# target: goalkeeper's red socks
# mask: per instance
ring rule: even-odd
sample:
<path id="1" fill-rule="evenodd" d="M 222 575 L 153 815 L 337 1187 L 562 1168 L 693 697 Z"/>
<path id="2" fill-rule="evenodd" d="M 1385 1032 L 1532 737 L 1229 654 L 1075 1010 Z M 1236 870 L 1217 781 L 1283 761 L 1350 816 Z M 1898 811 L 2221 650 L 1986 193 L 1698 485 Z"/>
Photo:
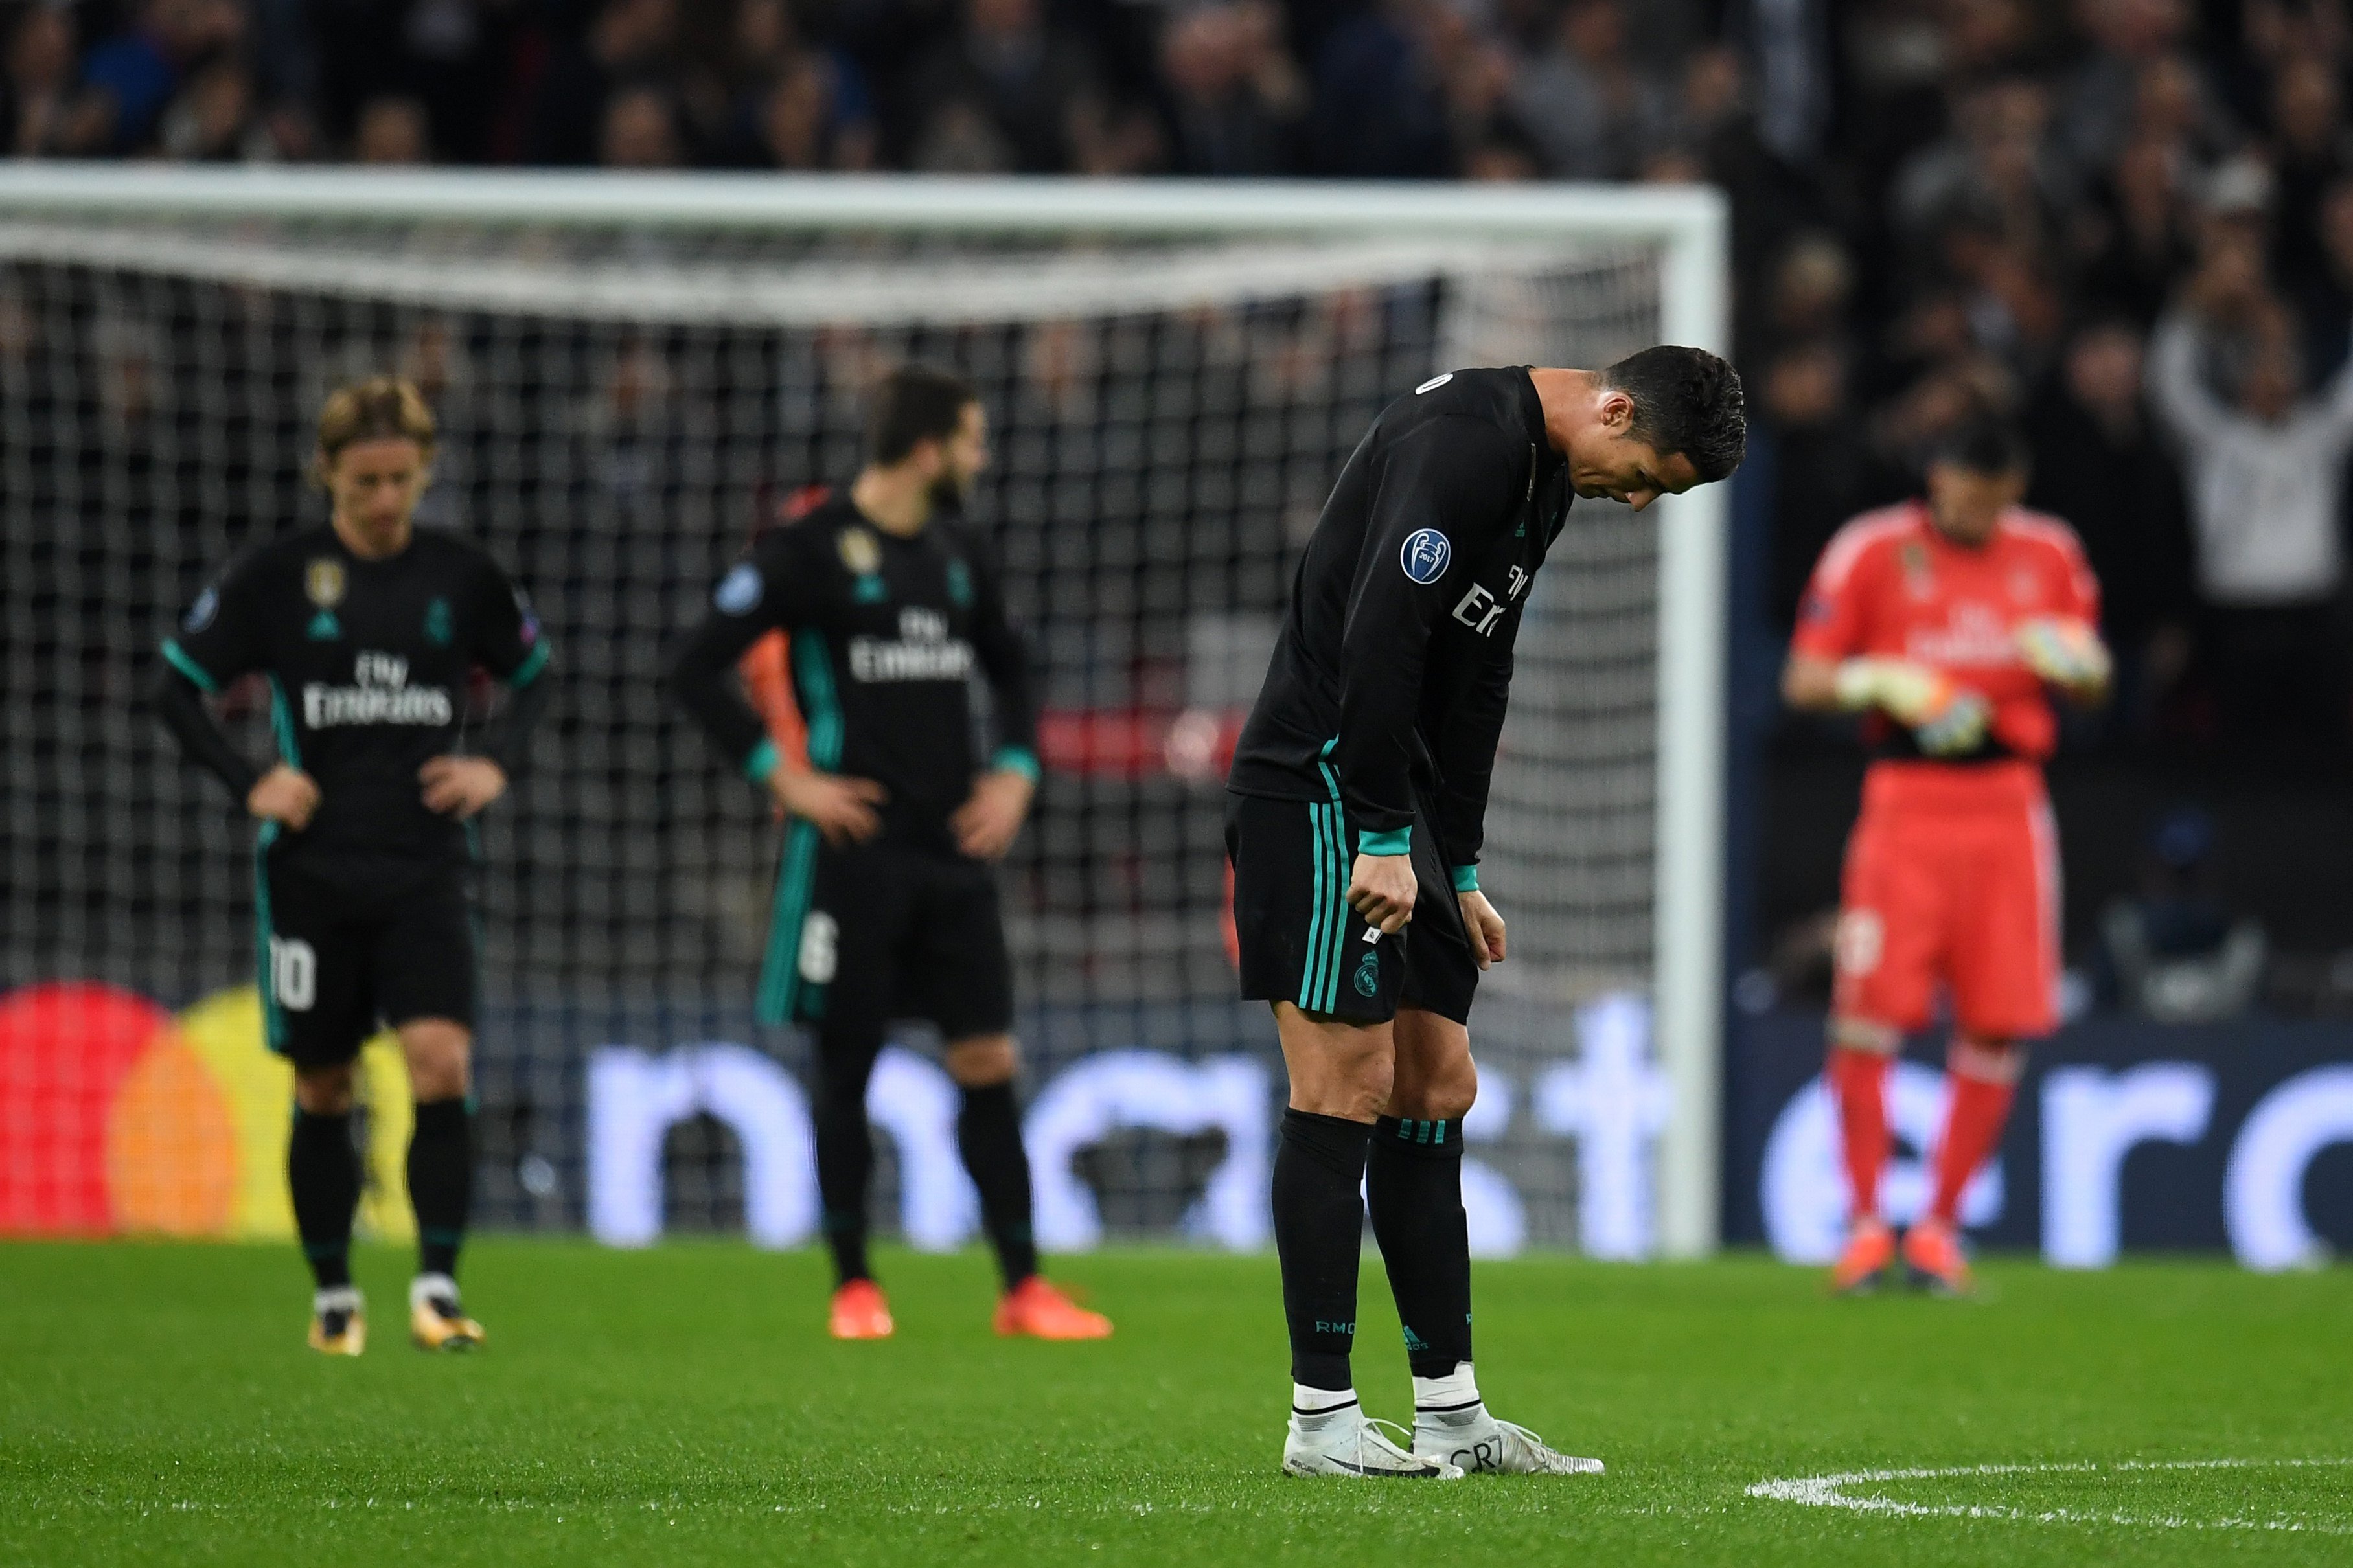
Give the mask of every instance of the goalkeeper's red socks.
<path id="1" fill-rule="evenodd" d="M 1859 1220 L 1877 1215 L 1879 1184 L 1891 1150 L 1885 1085 L 1891 1058 L 1887 1053 L 1833 1045 L 1830 1050 L 1824 1077 L 1837 1110 L 1844 1168 L 1850 1184 L 1852 1218 Z"/>
<path id="2" fill-rule="evenodd" d="M 1927 1218 L 1950 1227 L 1956 1224 L 1961 1197 L 1968 1181 L 1998 1145 L 2010 1112 L 2023 1057 L 2019 1047 L 1988 1046 L 1957 1038 L 1947 1053 L 1948 1100 L 1945 1121 L 1933 1161 L 1934 1189 Z"/>

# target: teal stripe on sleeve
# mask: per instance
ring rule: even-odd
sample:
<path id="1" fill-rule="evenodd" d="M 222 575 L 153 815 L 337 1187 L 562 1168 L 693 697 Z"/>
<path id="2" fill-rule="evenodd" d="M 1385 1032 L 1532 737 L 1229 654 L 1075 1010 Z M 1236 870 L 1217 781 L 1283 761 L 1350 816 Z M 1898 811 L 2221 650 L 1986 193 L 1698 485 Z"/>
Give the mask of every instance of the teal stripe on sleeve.
<path id="1" fill-rule="evenodd" d="M 271 696 L 272 725 L 281 759 L 286 765 L 299 770 L 301 766 L 299 741 L 290 703 L 279 678 L 273 673 L 268 677 Z"/>
<path id="2" fill-rule="evenodd" d="M 537 679 L 548 665 L 552 651 L 551 645 L 543 639 L 537 643 L 514 671 L 505 679 L 512 689 L 520 689 Z"/>
<path id="3" fill-rule="evenodd" d="M 1039 760 L 1034 752 L 1027 748 L 1016 746 L 1005 746 L 998 749 L 990 759 L 991 770 L 1016 772 L 1021 773 L 1033 784 L 1039 781 L 1041 771 Z"/>
<path id="4" fill-rule="evenodd" d="M 1452 887 L 1459 892 L 1478 890 L 1480 886 L 1477 865 L 1457 865 L 1451 868 Z"/>
<path id="5" fill-rule="evenodd" d="M 828 648 L 821 635 L 803 629 L 791 638 L 792 658 L 797 669 L 798 695 L 808 724 L 807 753 L 812 765 L 829 772 L 839 765 L 843 744 L 843 721 Z"/>
<path id="6" fill-rule="evenodd" d="M 161 651 L 165 659 L 178 671 L 207 693 L 216 693 L 220 689 L 219 683 L 174 639 L 168 639 L 162 644 Z"/>

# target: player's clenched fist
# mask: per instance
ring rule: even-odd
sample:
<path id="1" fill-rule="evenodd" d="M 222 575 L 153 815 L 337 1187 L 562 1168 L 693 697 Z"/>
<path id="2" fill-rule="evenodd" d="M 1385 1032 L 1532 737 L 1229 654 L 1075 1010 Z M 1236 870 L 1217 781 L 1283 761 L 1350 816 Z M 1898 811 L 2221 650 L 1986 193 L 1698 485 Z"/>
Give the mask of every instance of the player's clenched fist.
<path id="1" fill-rule="evenodd" d="M 1346 901 L 1364 920 L 1385 934 L 1396 934 L 1411 920 L 1418 883 L 1409 855 L 1358 855 L 1355 861 Z"/>
<path id="2" fill-rule="evenodd" d="M 780 805 L 789 815 L 812 823 L 828 844 L 864 843 L 880 832 L 882 824 L 877 807 L 887 800 L 887 790 L 874 780 L 779 767 L 770 773 L 768 783 Z"/>
<path id="3" fill-rule="evenodd" d="M 1458 900 L 1467 934 L 1479 966 L 1482 971 L 1504 960 L 1506 954 L 1505 921 L 1480 890 L 1473 889 L 1457 893 Z"/>
<path id="4" fill-rule="evenodd" d="M 249 790 L 246 802 L 249 814 L 258 819 L 279 822 L 294 832 L 305 830 L 322 798 L 318 785 L 309 775 L 282 763 L 270 768 Z"/>

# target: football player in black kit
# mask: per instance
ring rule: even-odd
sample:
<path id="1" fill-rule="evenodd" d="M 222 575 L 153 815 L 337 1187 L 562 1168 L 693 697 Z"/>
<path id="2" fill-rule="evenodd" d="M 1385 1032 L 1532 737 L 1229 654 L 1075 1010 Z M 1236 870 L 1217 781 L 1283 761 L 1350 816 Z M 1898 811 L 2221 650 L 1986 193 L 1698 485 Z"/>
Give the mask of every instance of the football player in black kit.
<path id="1" fill-rule="evenodd" d="M 397 1033 L 417 1104 L 406 1173 L 418 1228 L 420 1259 L 409 1299 L 412 1340 L 426 1350 L 481 1345 L 484 1331 L 461 1310 L 455 1272 L 472 1187 L 470 1064 L 478 963 L 466 880 L 472 818 L 503 793 L 549 696 L 548 647 L 524 599 L 482 548 L 451 532 L 414 527 L 413 513 L 429 481 L 436 426 L 414 385 L 381 376 L 333 393 L 322 414 L 314 474 L 331 497 L 331 521 L 275 538 L 246 552 L 201 595 L 169 641 L 156 706 L 187 757 L 216 773 L 257 820 L 257 944 L 267 1042 L 293 1063 L 296 1102 L 287 1164 L 298 1230 L 316 1282 L 309 1343 L 324 1353 L 360 1354 L 366 1342 L 362 1301 L 347 1256 L 361 1180 L 351 1132 L 353 1061 L 380 1022 Z M 271 697 L 278 758 L 258 770 L 216 723 L 204 700 L 250 672 L 264 676 Z M 503 715 L 478 734 L 467 734 L 467 686 L 478 666 L 512 689 Z"/>
<path id="2" fill-rule="evenodd" d="M 1451 1479 L 1468 1472 L 1599 1473 L 1600 1462 L 1567 1457 L 1486 1411 L 1473 1375 L 1461 1124 L 1477 1092 L 1466 1022 L 1479 973 L 1505 957 L 1505 925 L 1479 889 L 1477 871 L 1489 783 L 1509 692 L 1514 637 L 1534 579 L 1576 496 L 1646 505 L 1730 474 L 1746 445 L 1742 388 L 1732 367 L 1703 351 L 1662 345 L 1603 369 L 1469 369 L 1434 377 L 1384 409 L 1345 467 L 1304 551 L 1265 684 L 1240 740 L 1230 780 L 1229 837 L 1243 995 L 1272 1004 L 1291 1088 L 1273 1175 L 1274 1223 L 1292 1349 L 1293 1396 L 1282 1466 L 1292 1475 Z M 1417 1405 L 1409 1449 L 1386 1438 L 1358 1405 L 1350 1368 L 1361 1234 L 1367 1207 L 1404 1330 Z"/>
<path id="3" fill-rule="evenodd" d="M 838 1339 L 888 1338 L 894 1323 L 866 1256 L 871 1146 L 865 1089 L 890 1021 L 915 1017 L 937 1026 L 962 1099 L 956 1136 L 1003 1278 L 996 1331 L 1056 1340 L 1103 1338 L 1110 1321 L 1074 1304 L 1040 1277 L 1031 1231 L 1031 1184 L 1014 1093 L 1011 978 L 993 868 L 1020 830 L 1037 780 L 1034 702 L 1026 648 L 1008 619 L 996 568 L 977 536 L 953 515 L 988 458 L 985 412 L 968 384 L 935 370 L 908 365 L 883 379 L 869 406 L 866 465 L 849 488 L 761 537 L 714 589 L 710 611 L 676 654 L 671 688 L 723 752 L 780 805 L 789 821 L 756 1006 L 762 1023 L 810 1025 L 818 1044 L 814 1132 L 825 1228 L 839 1278 L 828 1324 Z M 786 635 L 793 690 L 807 729 L 807 769 L 785 764 L 734 679 L 743 652 L 771 629 Z M 996 737 L 984 765 L 973 742 L 974 677 L 988 685 Z"/>

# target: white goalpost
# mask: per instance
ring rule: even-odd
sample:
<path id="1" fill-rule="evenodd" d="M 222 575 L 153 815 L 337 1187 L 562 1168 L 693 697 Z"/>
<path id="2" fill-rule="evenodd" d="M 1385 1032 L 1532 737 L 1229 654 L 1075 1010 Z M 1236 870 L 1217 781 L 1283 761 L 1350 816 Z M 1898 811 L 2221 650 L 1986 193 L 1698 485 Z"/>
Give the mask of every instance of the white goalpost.
<path id="1" fill-rule="evenodd" d="M 428 515 L 482 536 L 537 596 L 565 685 L 533 771 L 488 826 L 483 1070 L 486 1218 L 514 1225 L 588 1225 L 628 1175 L 596 1141 L 598 1085 L 647 1085 L 651 1063 L 752 1037 L 744 1018 L 775 852 L 773 827 L 654 689 L 663 643 L 757 524 L 803 485 L 846 482 L 856 462 L 858 391 L 877 366 L 913 354 L 955 365 L 980 385 L 998 428 L 999 463 L 975 501 L 1039 651 L 1048 780 L 1007 880 L 1025 1042 L 1040 1084 L 1071 1236 L 1179 1232 L 1247 1244 L 1251 1059 L 1272 1068 L 1271 1027 L 1234 1002 L 1222 931 L 1221 759 L 1255 690 L 1303 531 L 1373 412 L 1433 372 L 1472 363 L 1599 363 L 1657 341 L 1729 350 L 1725 204 L 1704 189 L 162 168 L 26 163 L 0 166 L 0 735 L 12 763 L 0 790 L 0 987 L 73 975 L 112 981 L 178 1008 L 249 978 L 244 832 L 204 778 L 180 775 L 137 698 L 172 618 L 228 553 L 317 514 L 300 485 L 311 417 L 328 385 L 380 368 L 424 382 L 448 432 Z M 1704 1254 L 1718 1239 L 1726 489 L 1715 485 L 1645 513 L 1580 501 L 1531 601 L 1491 811 L 1485 880 L 1514 930 L 1473 1029 L 1486 1086 L 1467 1190 L 1483 1251 L 1565 1244 L 1608 1256 Z M 751 1147 L 790 1124 L 742 1110 L 720 1079 L 677 1068 L 670 1121 L 706 1120 L 715 1144 L 652 1124 L 632 1147 L 658 1185 L 623 1194 L 638 1231 L 707 1208 L 793 1240 L 800 1191 Z M 958 1196 L 923 1145 L 925 1081 L 913 1063 L 891 1075 L 889 1187 L 913 1240 L 955 1241 Z M 750 1052 L 726 1058 L 729 1084 L 768 1069 Z"/>

